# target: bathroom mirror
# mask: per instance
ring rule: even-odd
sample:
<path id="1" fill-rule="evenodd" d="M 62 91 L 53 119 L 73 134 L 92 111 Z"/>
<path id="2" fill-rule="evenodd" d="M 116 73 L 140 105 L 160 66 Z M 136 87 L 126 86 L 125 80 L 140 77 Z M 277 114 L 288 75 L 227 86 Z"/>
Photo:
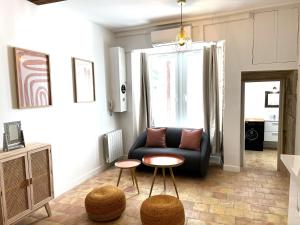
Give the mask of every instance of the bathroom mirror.
<path id="1" fill-rule="evenodd" d="M 278 92 L 266 91 L 265 94 L 265 108 L 278 108 L 279 106 L 280 92 Z"/>
<path id="2" fill-rule="evenodd" d="M 12 122 L 4 123 L 3 145 L 3 151 L 7 151 L 23 147 L 25 147 L 23 132 L 21 128 L 21 122 L 19 121 L 14 121 L 16 122 Z"/>

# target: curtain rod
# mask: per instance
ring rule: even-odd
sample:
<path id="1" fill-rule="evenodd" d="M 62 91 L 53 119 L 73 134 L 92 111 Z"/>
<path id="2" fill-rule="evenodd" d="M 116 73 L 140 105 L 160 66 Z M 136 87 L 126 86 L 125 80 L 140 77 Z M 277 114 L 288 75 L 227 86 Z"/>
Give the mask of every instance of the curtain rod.
<path id="1" fill-rule="evenodd" d="M 142 51 L 141 52 L 145 53 L 149 56 L 155 55 L 170 54 L 182 53 L 195 52 L 203 51 L 203 48 L 207 46 L 201 46 L 203 47 L 199 47 L 195 49 L 179 50 L 181 51 L 175 50 L 171 50 L 173 49 L 167 50 L 166 48 L 166 51 L 156 52 L 149 53 Z M 220 46 L 214 45 L 218 47 L 216 48 L 222 48 L 222 46 Z M 156 50 L 151 49 L 151 51 L 155 51 Z"/>
<path id="2" fill-rule="evenodd" d="M 178 50 L 173 50 L 162 52 L 151 53 L 143 52 L 145 53 L 149 56 L 155 55 L 170 54 L 182 53 L 193 52 L 198 52 L 204 49 L 202 48 L 203 49 L 198 48 L 200 49 L 187 50 L 183 50 L 177 51 Z"/>
<path id="3" fill-rule="evenodd" d="M 181 53 L 188 52 L 193 52 L 201 50 L 203 50 L 203 47 L 215 45 L 218 47 L 222 47 L 224 43 L 224 41 L 212 41 L 208 42 L 194 42 L 191 44 L 197 45 L 193 48 L 195 49 L 178 50 L 174 49 L 170 49 L 170 47 L 175 46 L 175 44 L 169 44 L 151 48 L 143 49 L 137 49 L 130 51 L 132 52 L 136 52 L 145 53 L 148 55 L 153 55 L 173 53 L 178 53 L 183 52 Z M 218 45 L 221 44 L 222 44 L 222 46 Z M 202 46 L 199 46 L 200 45 Z"/>

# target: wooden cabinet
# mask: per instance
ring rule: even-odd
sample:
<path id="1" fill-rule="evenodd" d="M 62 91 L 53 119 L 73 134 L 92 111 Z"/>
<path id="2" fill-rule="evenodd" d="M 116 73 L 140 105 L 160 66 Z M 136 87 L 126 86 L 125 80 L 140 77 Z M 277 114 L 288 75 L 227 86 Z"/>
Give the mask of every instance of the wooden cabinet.
<path id="1" fill-rule="evenodd" d="M 51 151 L 50 145 L 40 144 L 34 144 L 27 147 L 8 152 L 0 152 L 0 172 L 1 184 L 0 182 L 1 193 L 0 204 L 1 202 L 0 215 L 0 225 L 5 225 L 12 224 L 21 219 L 33 211 L 42 207 L 45 206 L 45 207 L 50 217 L 51 213 L 48 203 L 53 197 L 53 178 L 52 174 Z"/>
<path id="2" fill-rule="evenodd" d="M 298 23 L 299 25 L 298 16 L 298 8 L 286 8 L 288 9 L 283 9 L 258 13 L 254 14 L 253 41 L 253 64 L 285 63 L 288 62 L 297 62 L 298 40 Z"/>
<path id="3" fill-rule="evenodd" d="M 10 224 L 15 220 L 30 212 L 30 188 L 28 184 L 29 177 L 28 164 L 28 158 L 26 153 L 22 153 L 22 154 L 4 159 L 0 163 L 2 186 L 3 207 L 3 211 L 4 219 Z"/>

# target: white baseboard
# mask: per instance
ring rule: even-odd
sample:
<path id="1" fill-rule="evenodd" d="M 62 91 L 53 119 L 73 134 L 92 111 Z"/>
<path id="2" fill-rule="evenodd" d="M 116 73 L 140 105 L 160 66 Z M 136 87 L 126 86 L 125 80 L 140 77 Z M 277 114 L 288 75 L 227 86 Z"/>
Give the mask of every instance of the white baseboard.
<path id="1" fill-rule="evenodd" d="M 75 179 L 71 182 L 65 187 L 57 193 L 55 193 L 55 198 L 56 198 L 68 191 L 69 191 L 80 184 L 92 177 L 101 172 L 105 170 L 108 166 L 109 165 L 103 164 L 105 165 L 100 165 L 100 166 L 95 168 L 88 172 Z"/>
<path id="2" fill-rule="evenodd" d="M 241 168 L 240 170 L 240 166 L 226 165 L 225 163 L 223 166 L 223 170 L 231 172 L 240 172 Z"/>

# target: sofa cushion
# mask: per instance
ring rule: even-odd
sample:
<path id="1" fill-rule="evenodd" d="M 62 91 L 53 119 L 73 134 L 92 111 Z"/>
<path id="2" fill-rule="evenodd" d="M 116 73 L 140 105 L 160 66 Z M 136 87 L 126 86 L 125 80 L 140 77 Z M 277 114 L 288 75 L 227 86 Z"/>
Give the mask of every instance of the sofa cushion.
<path id="1" fill-rule="evenodd" d="M 147 134 L 146 147 L 157 147 L 166 148 L 166 132 L 167 128 L 147 128 Z"/>
<path id="2" fill-rule="evenodd" d="M 179 148 L 183 149 L 194 150 L 200 150 L 201 139 L 203 130 L 201 129 L 182 129 L 181 141 L 179 147 Z"/>

